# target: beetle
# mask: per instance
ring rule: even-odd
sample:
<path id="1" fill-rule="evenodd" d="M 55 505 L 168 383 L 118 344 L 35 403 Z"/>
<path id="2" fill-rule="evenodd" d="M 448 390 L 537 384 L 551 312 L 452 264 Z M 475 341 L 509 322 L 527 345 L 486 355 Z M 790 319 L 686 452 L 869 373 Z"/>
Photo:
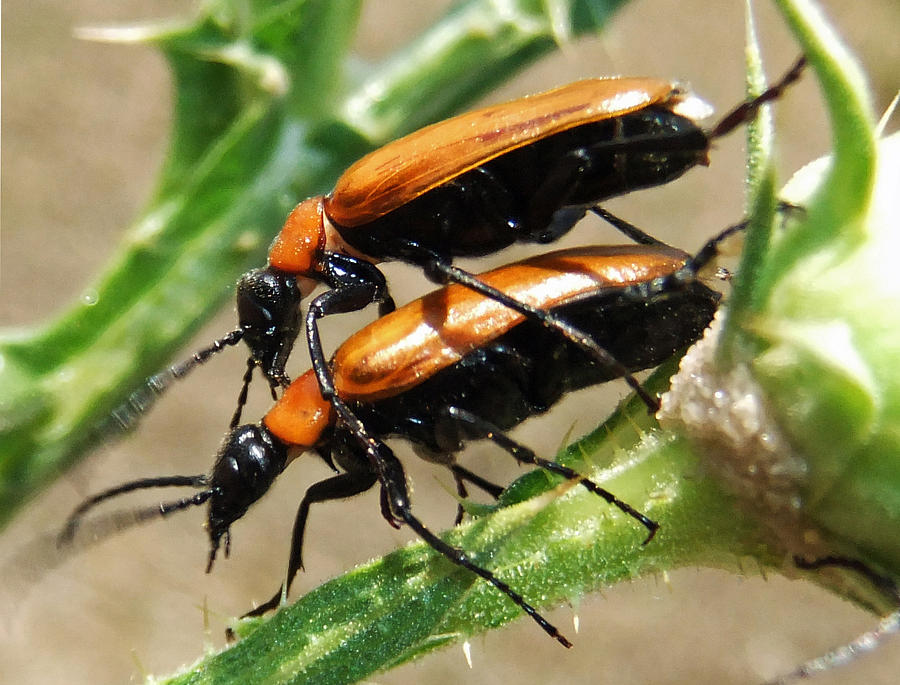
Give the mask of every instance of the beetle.
<path id="1" fill-rule="evenodd" d="M 567 647 L 572 645 L 515 590 L 432 533 L 413 513 L 404 468 L 383 439 L 399 436 L 411 441 L 421 456 L 450 468 L 462 493 L 466 481 L 497 497 L 501 489 L 454 462 L 454 457 L 467 440 L 489 438 L 520 462 L 535 465 L 578 482 L 647 527 L 649 543 L 659 524 L 571 469 L 540 457 L 502 433 L 532 415 L 544 412 L 568 391 L 607 381 L 618 374 L 582 348 L 535 320 L 456 283 L 414 301 L 358 331 L 339 348 L 331 361 L 340 402 L 325 399 L 312 368 L 291 383 L 260 423 L 234 427 L 224 441 L 210 474 L 143 479 L 117 486 L 85 500 L 69 518 L 59 540 L 71 540 L 88 511 L 105 500 L 137 489 L 187 485 L 200 490 L 187 498 L 157 505 L 134 517 L 137 521 L 209 502 L 207 527 L 211 544 L 206 571 L 211 570 L 223 538 L 226 557 L 230 547 L 230 528 L 301 452 L 314 451 L 340 473 L 310 486 L 301 502 L 295 520 L 284 595 L 302 564 L 302 548 L 308 510 L 313 503 L 349 497 L 381 484 L 382 515 L 395 527 L 405 523 L 436 551 L 494 585 L 534 619 L 550 635 Z M 518 300 L 543 309 L 588 332 L 631 371 L 653 367 L 699 337 L 717 309 L 719 295 L 693 278 L 700 263 L 679 250 L 663 246 L 629 245 L 571 249 L 545 254 L 482 274 L 482 281 Z M 279 605 L 281 591 L 248 615 L 259 615 Z M 354 421 L 361 422 L 369 443 L 360 445 Z"/>
<path id="2" fill-rule="evenodd" d="M 277 387 L 289 384 L 284 368 L 302 324 L 300 303 L 319 282 L 330 288 L 311 302 L 304 324 L 313 364 L 325 397 L 336 394 L 318 337 L 317 321 L 327 315 L 358 310 L 377 302 L 382 315 L 394 308 L 385 278 L 374 264 L 388 259 L 418 264 L 432 281 L 460 283 L 558 331 L 622 374 L 653 411 L 659 406 L 615 360 L 587 336 L 554 315 L 507 296 L 452 263 L 456 256 L 483 256 L 518 242 L 549 243 L 559 238 L 601 201 L 631 191 L 667 183 L 699 164 L 706 165 L 711 144 L 753 116 L 762 104 L 775 99 L 799 77 L 806 61 L 801 58 L 776 85 L 732 110 L 711 130 L 702 129 L 697 119 L 709 109 L 695 95 L 669 81 L 646 78 L 588 79 L 535 95 L 480 109 L 425 127 L 368 154 L 345 171 L 329 194 L 308 199 L 295 206 L 269 250 L 267 267 L 245 273 L 236 286 L 239 326 L 169 374 L 179 376 L 217 351 L 243 340 L 251 350 L 232 426 L 237 425 L 255 366 L 261 367 L 275 399 Z"/>

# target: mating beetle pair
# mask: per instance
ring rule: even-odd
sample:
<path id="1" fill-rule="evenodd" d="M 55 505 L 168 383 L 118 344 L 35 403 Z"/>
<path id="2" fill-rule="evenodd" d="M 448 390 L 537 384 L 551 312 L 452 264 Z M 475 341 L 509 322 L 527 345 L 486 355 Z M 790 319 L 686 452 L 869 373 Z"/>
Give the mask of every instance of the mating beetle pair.
<path id="1" fill-rule="evenodd" d="M 270 251 L 268 267 L 245 275 L 238 287 L 239 328 L 195 357 L 199 362 L 223 346 L 245 340 L 252 350 L 233 427 L 211 475 L 142 480 L 116 487 L 86 501 L 73 515 L 65 533 L 70 536 L 85 513 L 100 501 L 139 488 L 184 485 L 202 488 L 196 495 L 155 508 L 160 515 L 209 501 L 210 568 L 222 537 L 228 549 L 228 529 L 267 488 L 288 463 L 288 446 L 312 449 L 346 472 L 311 487 L 298 510 L 288 583 L 298 569 L 306 516 L 310 503 L 349 496 L 381 483 L 382 514 L 394 525 L 406 524 L 438 551 L 498 587 L 563 645 L 569 642 L 514 590 L 429 531 L 412 512 L 403 467 L 382 439 L 392 435 L 405 436 L 450 466 L 461 490 L 468 481 L 496 495 L 500 490 L 454 463 L 451 456 L 467 438 L 488 436 L 518 459 L 575 478 L 575 473 L 539 458 L 499 432 L 550 406 L 567 390 L 624 375 L 641 392 L 630 372 L 653 366 L 698 337 L 716 307 L 716 295 L 693 282 L 696 264 L 619 221 L 615 224 L 643 246 L 545 255 L 532 263 L 568 262 L 560 279 L 527 275 L 529 263 L 510 266 L 482 279 L 451 265 L 454 256 L 487 254 L 517 241 L 551 243 L 605 198 L 669 181 L 706 160 L 712 141 L 734 129 L 799 76 L 802 59 L 779 83 L 731 113 L 709 132 L 696 122 L 696 99 L 669 83 L 644 79 L 587 80 L 548 93 L 472 112 L 414 133 L 365 157 L 342 176 L 329 196 L 305 201 L 293 211 Z M 421 265 L 432 280 L 457 284 L 437 295 L 449 320 L 493 307 L 495 314 L 464 334 L 462 349 L 447 357 L 404 328 L 434 324 L 436 306 L 427 298 L 364 329 L 379 349 L 372 351 L 354 336 L 328 365 L 316 327 L 319 318 L 380 302 L 383 315 L 394 309 L 385 280 L 373 262 L 395 258 Z M 254 366 L 261 366 L 273 390 L 285 385 L 286 391 L 259 426 L 236 427 Z M 305 325 L 314 370 L 289 386 L 284 367 L 301 325 L 300 303 L 317 281 L 332 288 L 311 302 Z M 587 479 L 580 482 L 654 531 L 657 524 Z M 349 378 L 370 373 L 379 353 L 390 362 L 355 390 Z M 602 263 L 616 270 L 575 287 L 572 283 Z M 415 349 L 424 370 L 405 354 Z M 517 317 L 506 331 L 497 321 Z M 259 609 L 277 605 L 281 592 Z M 644 393 L 643 399 L 652 409 L 657 401 Z M 638 340 L 621 335 L 641 332 Z"/>
<path id="2" fill-rule="evenodd" d="M 347 169 L 328 196 L 307 199 L 292 211 L 270 249 L 267 267 L 247 273 L 238 283 L 237 302 L 239 326 L 199 356 L 245 340 L 250 349 L 247 374 L 232 425 L 237 425 L 253 367 L 260 366 L 273 389 L 286 384 L 285 365 L 301 326 L 300 303 L 318 282 L 331 289 L 311 301 L 304 325 L 313 365 L 324 395 L 333 398 L 334 389 L 318 334 L 317 320 L 327 315 L 351 311 L 379 302 L 382 315 L 394 308 L 385 279 L 374 263 L 384 260 L 401 260 L 421 266 L 429 278 L 440 283 L 457 282 L 539 321 L 589 350 L 600 362 L 618 370 L 653 410 L 656 404 L 608 353 L 566 322 L 508 296 L 452 264 L 454 257 L 486 255 L 518 242 L 549 243 L 561 237 L 601 201 L 628 192 L 667 183 L 698 164 L 706 164 L 712 143 L 755 115 L 761 105 L 776 98 L 798 78 L 806 62 L 801 58 L 780 81 L 757 97 L 736 107 L 709 131 L 697 122 L 709 112 L 708 106 L 675 83 L 647 78 L 590 79 L 529 97 L 481 109 L 429 126 L 376 150 Z"/>
<path id="3" fill-rule="evenodd" d="M 88 510 L 111 497 L 149 487 L 190 486 L 200 489 L 194 496 L 152 507 L 137 517 L 162 516 L 209 501 L 210 569 L 223 536 L 227 554 L 230 527 L 266 491 L 294 457 L 314 450 L 340 474 L 310 486 L 299 507 L 294 527 L 285 594 L 301 564 L 306 519 L 312 503 L 355 496 L 380 482 L 383 514 L 392 525 L 407 524 L 434 549 L 495 585 L 566 647 L 571 644 L 513 589 L 428 530 L 413 512 L 403 466 L 382 439 L 395 436 L 410 440 L 423 457 L 449 467 L 462 495 L 467 481 L 496 497 L 503 490 L 456 463 L 454 457 L 467 440 L 489 438 L 522 463 L 532 464 L 577 481 L 648 528 L 647 543 L 659 525 L 593 482 L 562 465 L 541 458 L 503 433 L 532 415 L 546 411 L 567 392 L 609 380 L 617 375 L 581 348 L 539 323 L 460 285 L 452 285 L 414 301 L 360 330 L 339 348 L 332 361 L 337 392 L 372 437 L 372 449 L 361 449 L 350 427 L 339 422 L 311 370 L 294 380 L 260 423 L 235 427 L 225 439 L 211 474 L 143 479 L 112 488 L 86 501 L 70 517 L 63 538 L 71 538 Z M 627 245 L 570 249 L 546 254 L 481 275 L 482 281 L 576 325 L 617 358 L 630 372 L 655 366 L 700 336 L 717 308 L 718 294 L 691 278 L 702 265 L 681 252 L 664 246 Z M 249 614 L 258 615 L 278 606 L 281 591 Z M 678 280 L 680 288 L 667 287 L 667 279 Z"/>

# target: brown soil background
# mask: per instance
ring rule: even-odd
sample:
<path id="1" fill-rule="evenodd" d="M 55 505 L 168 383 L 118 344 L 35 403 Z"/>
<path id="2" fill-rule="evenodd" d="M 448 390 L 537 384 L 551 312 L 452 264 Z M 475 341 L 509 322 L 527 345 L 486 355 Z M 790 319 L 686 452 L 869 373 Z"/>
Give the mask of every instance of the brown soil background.
<path id="1" fill-rule="evenodd" d="M 169 80 L 163 60 L 150 49 L 93 44 L 72 38 L 73 27 L 183 14 L 185 5 L 174 0 L 62 1 L 8 0 L 3 5 L 2 50 L 2 325 L 30 325 L 62 311 L 89 285 L 150 190 L 167 143 Z M 102 685 L 140 681 L 141 673 L 166 674 L 195 659 L 209 642 L 222 643 L 222 620 L 269 596 L 282 575 L 295 506 L 307 484 L 324 476 L 323 466 L 292 469 L 234 531 L 232 559 L 220 561 L 212 576 L 204 576 L 206 541 L 199 511 L 121 535 L 47 574 L 0 619 L 0 682 L 21 684 L 58 683 Z M 873 627 L 875 618 L 805 582 L 741 577 L 715 571 L 686 569 L 664 578 L 623 585 L 582 601 L 576 647 L 567 654 L 525 621 L 472 641 L 474 668 L 470 670 L 458 646 L 373 679 L 377 683 L 756 683 Z M 625 8 L 600 37 L 582 41 L 530 68 L 490 98 L 497 101 L 586 76 L 616 73 L 657 75 L 687 80 L 721 111 L 742 97 L 743 3 L 712 3 L 695 0 L 641 0 Z M 85 494 L 136 476 L 206 471 L 230 412 L 243 360 L 234 352 L 212 364 L 164 400 L 133 436 L 99 451 L 31 504 L 0 538 L 0 557 L 55 527 Z M 711 170 L 697 170 L 670 186 L 615 201 L 609 207 L 672 243 L 691 250 L 716 230 L 739 218 L 742 192 L 741 140 L 735 135 L 716 150 Z M 306 572 L 297 585 L 301 591 L 408 540 L 381 521 L 376 496 L 370 493 L 352 502 L 317 507 L 310 521 Z M 873 82 L 878 112 L 886 106 L 898 84 L 900 11 L 894 0 L 853 3 L 828 0 L 830 15 L 863 62 Z M 784 176 L 827 150 L 827 131 L 813 81 L 807 78 L 777 108 Z M 383 0 L 367 3 L 357 45 L 361 57 L 377 59 L 441 13 L 444 2 Z M 616 399 L 591 390 L 524 428 L 519 438 L 549 454 L 574 421 L 576 434 L 587 431 Z M 822 676 L 816 683 L 894 683 L 900 668 L 900 639 L 848 669 Z M 438 529 L 451 521 L 453 506 L 431 469 L 410 458 L 420 513 Z M 767 62 L 773 74 L 791 63 L 795 50 L 768 4 L 757 3 Z M 468 463 L 489 464 L 496 479 L 507 481 L 518 472 L 487 447 L 475 446 Z M 228 307 L 195 341 L 198 346 L 231 327 L 234 315 Z M 391 278 L 408 280 L 394 291 L 412 296 L 423 280 L 409 269 L 391 268 Z M 570 243 L 617 240 L 586 227 L 571 236 Z M 573 609 L 561 607 L 549 616 L 570 634 Z M 327 335 L 336 341 L 359 323 L 348 319 L 328 328 Z M 205 631 L 201 604 L 209 606 L 210 628 Z M 266 399 L 258 389 L 255 410 L 263 410 Z"/>

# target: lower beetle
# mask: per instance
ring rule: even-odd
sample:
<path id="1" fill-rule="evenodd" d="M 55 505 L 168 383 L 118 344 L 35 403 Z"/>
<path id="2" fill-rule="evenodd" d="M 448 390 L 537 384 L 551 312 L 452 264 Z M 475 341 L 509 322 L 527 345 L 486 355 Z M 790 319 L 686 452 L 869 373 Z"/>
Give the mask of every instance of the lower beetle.
<path id="1" fill-rule="evenodd" d="M 413 513 L 404 468 L 383 439 L 396 436 L 410 440 L 421 455 L 450 468 L 461 490 L 467 481 L 497 496 L 500 489 L 455 463 L 454 455 L 471 439 L 491 439 L 521 463 L 532 464 L 574 480 L 647 527 L 649 542 L 659 525 L 596 484 L 568 468 L 538 456 L 502 433 L 530 416 L 544 412 L 569 391 L 606 381 L 619 375 L 583 349 L 532 319 L 460 285 L 451 285 L 413 302 L 363 328 L 342 345 L 332 360 L 339 402 L 325 400 L 312 369 L 294 381 L 260 423 L 235 427 L 224 440 L 211 474 L 143 479 L 117 486 L 84 501 L 70 517 L 60 540 L 71 540 L 88 510 L 107 499 L 142 488 L 190 485 L 200 490 L 189 497 L 155 506 L 136 518 L 161 516 L 209 501 L 208 526 L 211 543 L 207 571 L 211 569 L 224 537 L 226 556 L 230 546 L 230 529 L 297 455 L 312 450 L 341 473 L 309 487 L 296 515 L 285 593 L 302 563 L 302 545 L 309 506 L 316 502 L 349 497 L 381 484 L 382 514 L 393 525 L 407 524 L 436 551 L 495 585 L 565 647 L 571 644 L 515 590 L 432 533 Z M 587 331 L 631 372 L 654 366 L 699 337 L 717 309 L 719 295 L 692 278 L 699 263 L 671 247 L 635 245 L 585 248 L 552 252 L 483 274 L 484 282 Z M 259 614 L 278 606 L 282 591 L 250 613 Z"/>

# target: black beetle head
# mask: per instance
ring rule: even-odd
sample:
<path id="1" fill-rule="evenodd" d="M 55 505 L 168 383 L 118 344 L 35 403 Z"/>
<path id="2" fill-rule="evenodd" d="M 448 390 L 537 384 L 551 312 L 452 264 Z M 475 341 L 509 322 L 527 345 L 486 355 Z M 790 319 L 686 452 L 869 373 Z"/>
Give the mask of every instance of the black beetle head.
<path id="1" fill-rule="evenodd" d="M 287 461 L 287 446 L 261 425 L 248 424 L 236 428 L 228 435 L 220 449 L 208 483 L 212 494 L 210 498 L 207 525 L 211 543 L 211 548 L 207 572 L 211 568 L 222 537 L 226 537 L 226 557 L 228 553 L 228 534 L 231 524 L 242 517 L 250 506 L 267 492 L 274 480 L 283 470 Z"/>
<path id="2" fill-rule="evenodd" d="M 301 315 L 300 304 L 302 297 L 295 276 L 269 267 L 251 271 L 243 275 L 237 286 L 237 307 L 239 324 L 244 340 L 250 349 L 251 358 L 259 365 L 269 380 L 279 382 L 283 379 L 285 364 L 301 327 Z"/>

